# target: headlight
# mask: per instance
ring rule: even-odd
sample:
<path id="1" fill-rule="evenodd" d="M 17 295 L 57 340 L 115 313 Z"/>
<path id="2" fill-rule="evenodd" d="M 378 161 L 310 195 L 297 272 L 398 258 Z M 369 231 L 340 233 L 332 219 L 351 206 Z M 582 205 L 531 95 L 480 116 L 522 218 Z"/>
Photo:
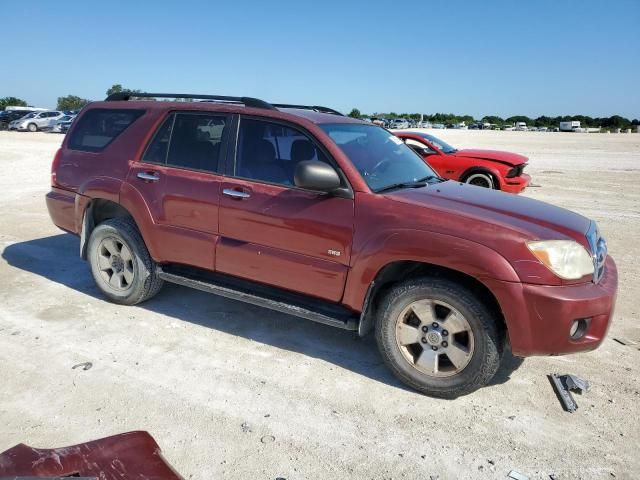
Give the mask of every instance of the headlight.
<path id="1" fill-rule="evenodd" d="M 579 279 L 588 274 L 593 274 L 594 270 L 594 266 L 592 257 L 583 246 L 576 242 L 571 240 L 549 240 L 547 241 L 535 241 L 527 242 L 527 246 L 534 255 L 539 260 L 559 277 L 568 280 Z"/>

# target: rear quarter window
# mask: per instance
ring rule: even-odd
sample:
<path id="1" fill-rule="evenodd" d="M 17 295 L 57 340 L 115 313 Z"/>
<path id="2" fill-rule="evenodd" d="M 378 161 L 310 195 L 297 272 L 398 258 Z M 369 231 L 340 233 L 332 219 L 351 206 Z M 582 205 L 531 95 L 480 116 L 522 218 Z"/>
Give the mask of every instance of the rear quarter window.
<path id="1" fill-rule="evenodd" d="M 103 150 L 128 127 L 144 113 L 144 110 L 121 109 L 100 109 L 96 108 L 88 111 L 84 114 L 75 127 L 72 133 L 68 145 L 69 149 L 93 152 L 98 152 Z"/>

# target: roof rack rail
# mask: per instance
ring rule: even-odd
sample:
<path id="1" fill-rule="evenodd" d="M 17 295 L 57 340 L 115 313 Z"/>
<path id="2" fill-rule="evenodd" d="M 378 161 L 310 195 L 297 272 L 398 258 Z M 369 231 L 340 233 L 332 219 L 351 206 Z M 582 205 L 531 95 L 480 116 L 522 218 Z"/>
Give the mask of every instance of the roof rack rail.
<path id="1" fill-rule="evenodd" d="M 277 108 L 267 102 L 256 98 L 248 97 L 219 96 L 215 95 L 184 94 L 165 93 L 117 92 L 108 96 L 105 101 L 127 101 L 132 98 L 179 98 L 204 100 L 221 102 L 226 103 L 239 103 L 249 107 L 261 108 L 265 109 L 274 110 Z"/>
<path id="2" fill-rule="evenodd" d="M 334 109 L 328 107 L 320 106 L 299 105 L 289 104 L 273 104 L 273 107 L 280 108 L 284 108 L 301 109 L 310 110 L 322 113 L 326 113 L 344 116 L 342 113 Z"/>

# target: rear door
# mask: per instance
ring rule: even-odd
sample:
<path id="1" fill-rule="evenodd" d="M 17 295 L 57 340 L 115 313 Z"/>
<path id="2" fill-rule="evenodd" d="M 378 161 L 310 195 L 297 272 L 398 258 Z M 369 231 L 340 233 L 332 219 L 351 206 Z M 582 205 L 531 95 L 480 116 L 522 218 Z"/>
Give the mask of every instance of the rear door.
<path id="1" fill-rule="evenodd" d="M 163 261 L 189 265 L 214 270 L 215 244 L 218 238 L 218 210 L 222 178 L 220 174 L 226 153 L 230 117 L 225 114 L 186 112 L 172 112 L 164 120 L 146 149 L 140 161 L 133 164 L 129 172 L 127 181 L 142 194 L 156 224 L 155 245 Z"/>
<path id="2" fill-rule="evenodd" d="M 333 301 L 341 300 L 348 269 L 353 231 L 354 202 L 352 198 L 342 198 L 301 189 L 294 186 L 293 176 L 298 162 L 311 159 L 334 163 L 322 148 L 310 135 L 290 125 L 242 116 L 236 136 L 234 162 L 221 187 L 219 220 L 220 238 L 216 248 L 216 271 Z"/>

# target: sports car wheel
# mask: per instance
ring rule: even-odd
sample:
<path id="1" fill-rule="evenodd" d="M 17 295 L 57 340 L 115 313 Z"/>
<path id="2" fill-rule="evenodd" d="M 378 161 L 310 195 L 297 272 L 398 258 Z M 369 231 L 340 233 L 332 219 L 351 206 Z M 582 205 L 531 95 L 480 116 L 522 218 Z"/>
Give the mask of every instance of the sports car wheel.
<path id="1" fill-rule="evenodd" d="M 474 173 L 466 178 L 466 183 L 477 186 L 491 189 L 495 188 L 494 181 L 490 174 L 486 173 Z"/>

